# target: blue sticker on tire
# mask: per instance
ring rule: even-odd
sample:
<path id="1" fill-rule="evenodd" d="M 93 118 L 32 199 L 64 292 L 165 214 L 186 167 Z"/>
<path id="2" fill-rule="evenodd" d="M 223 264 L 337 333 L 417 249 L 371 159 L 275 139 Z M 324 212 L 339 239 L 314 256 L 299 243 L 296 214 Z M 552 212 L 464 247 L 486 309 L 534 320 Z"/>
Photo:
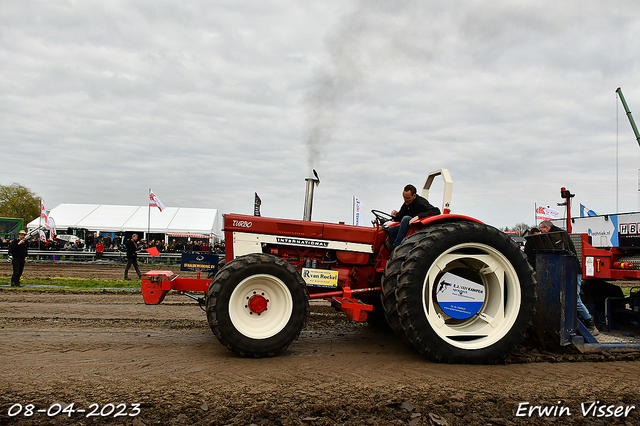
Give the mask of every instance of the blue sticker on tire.
<path id="1" fill-rule="evenodd" d="M 456 319 L 467 319 L 477 314 L 481 309 L 484 304 L 485 296 L 485 287 L 482 285 L 447 272 L 440 279 L 437 284 L 436 291 L 436 300 L 439 306 L 446 315 Z"/>

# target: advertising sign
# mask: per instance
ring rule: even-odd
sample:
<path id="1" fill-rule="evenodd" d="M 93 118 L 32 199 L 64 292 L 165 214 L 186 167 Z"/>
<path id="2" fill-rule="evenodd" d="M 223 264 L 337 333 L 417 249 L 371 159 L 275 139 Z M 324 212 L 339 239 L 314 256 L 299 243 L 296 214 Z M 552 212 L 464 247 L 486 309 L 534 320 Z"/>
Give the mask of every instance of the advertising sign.
<path id="1" fill-rule="evenodd" d="M 192 271 L 213 272 L 217 272 L 218 264 L 218 256 L 216 255 L 195 253 L 182 253 L 181 260 L 181 271 Z"/>
<path id="2" fill-rule="evenodd" d="M 437 284 L 436 291 L 436 299 L 438 304 L 444 313 L 455 319 L 466 319 L 471 317 L 477 313 L 483 306 L 485 298 L 485 287 L 482 285 L 447 272 L 440 279 Z"/>
<path id="3" fill-rule="evenodd" d="M 359 199 L 359 198 L 354 196 L 354 200 L 353 213 L 354 213 L 353 222 L 354 226 L 363 226 L 364 224 L 362 213 L 362 209 L 363 209 L 362 203 Z"/>
<path id="4" fill-rule="evenodd" d="M 560 212 L 547 206 L 541 205 L 536 203 L 536 220 L 554 220 L 560 218 Z"/>
<path id="5" fill-rule="evenodd" d="M 321 287 L 336 288 L 338 284 L 338 271 L 322 269 L 302 268 L 302 277 L 308 286 L 313 287 Z"/>

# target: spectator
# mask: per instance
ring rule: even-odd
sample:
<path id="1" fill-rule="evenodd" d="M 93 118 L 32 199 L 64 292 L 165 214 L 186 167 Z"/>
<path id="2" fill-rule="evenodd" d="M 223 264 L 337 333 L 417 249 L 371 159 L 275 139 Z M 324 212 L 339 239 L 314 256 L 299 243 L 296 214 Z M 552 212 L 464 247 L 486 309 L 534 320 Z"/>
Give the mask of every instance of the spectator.
<path id="1" fill-rule="evenodd" d="M 105 252 L 105 248 L 102 237 L 98 241 L 98 242 L 95 247 L 96 255 L 96 260 L 101 260 L 104 250 Z"/>
<path id="2" fill-rule="evenodd" d="M 86 247 L 89 251 L 90 250 L 94 247 L 94 241 L 95 241 L 93 233 L 89 233 L 87 236 L 86 241 Z"/>

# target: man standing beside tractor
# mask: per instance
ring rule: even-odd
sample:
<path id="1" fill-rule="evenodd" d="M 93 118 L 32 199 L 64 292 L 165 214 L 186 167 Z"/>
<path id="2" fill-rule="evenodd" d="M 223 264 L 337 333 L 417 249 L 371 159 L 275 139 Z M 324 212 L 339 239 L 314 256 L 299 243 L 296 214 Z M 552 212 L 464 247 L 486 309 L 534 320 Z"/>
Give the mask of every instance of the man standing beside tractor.
<path id="1" fill-rule="evenodd" d="M 417 195 L 417 191 L 414 185 L 409 184 L 404 187 L 403 193 L 404 203 L 399 211 L 394 210 L 390 213 L 394 220 L 400 222 L 399 226 L 389 227 L 388 232 L 390 245 L 394 248 L 400 245 L 412 224 L 425 217 L 441 214 L 439 208 L 431 205 L 427 199 L 421 196 Z"/>
<path id="2" fill-rule="evenodd" d="M 586 307 L 581 300 L 580 293 L 582 278 L 581 267 L 577 256 L 577 252 L 573 243 L 569 238 L 567 238 L 570 244 L 569 250 L 575 257 L 577 274 L 577 311 L 578 317 L 593 336 L 597 336 L 599 334 L 599 330 L 595 327 L 595 323 L 593 318 Z M 551 221 L 545 220 L 539 224 L 540 233 L 559 232 L 564 232 L 566 235 L 566 231 L 554 225 Z"/>

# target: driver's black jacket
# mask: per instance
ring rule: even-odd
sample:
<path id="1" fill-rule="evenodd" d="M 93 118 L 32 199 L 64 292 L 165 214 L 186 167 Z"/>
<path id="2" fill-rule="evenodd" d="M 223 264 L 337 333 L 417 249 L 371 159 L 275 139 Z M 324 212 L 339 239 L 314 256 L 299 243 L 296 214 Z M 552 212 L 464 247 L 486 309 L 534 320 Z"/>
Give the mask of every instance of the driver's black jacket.
<path id="1" fill-rule="evenodd" d="M 413 202 L 408 205 L 404 203 L 393 220 L 400 221 L 406 216 L 410 216 L 413 217 L 417 216 L 421 218 L 440 214 L 440 209 L 430 204 L 427 199 L 419 195 L 417 195 Z"/>

